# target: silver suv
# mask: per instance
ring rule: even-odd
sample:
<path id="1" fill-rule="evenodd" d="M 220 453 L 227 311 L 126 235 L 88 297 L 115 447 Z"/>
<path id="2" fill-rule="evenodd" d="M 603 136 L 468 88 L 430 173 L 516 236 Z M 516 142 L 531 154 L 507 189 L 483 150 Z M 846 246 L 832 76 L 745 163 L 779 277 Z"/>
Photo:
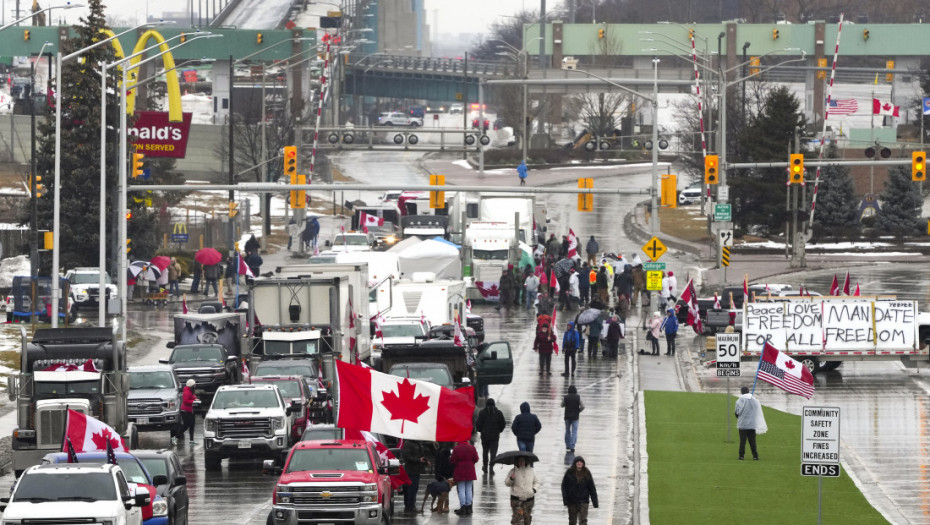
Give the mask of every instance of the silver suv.
<path id="1" fill-rule="evenodd" d="M 74 308 L 91 307 L 97 307 L 99 299 L 99 268 L 91 267 L 79 267 L 68 271 L 64 277 L 70 282 L 70 301 Z M 117 287 L 113 284 L 108 275 L 104 275 L 105 289 L 105 300 L 117 296 Z"/>
<path id="2" fill-rule="evenodd" d="M 422 119 L 400 112 L 385 112 L 380 114 L 378 120 L 378 124 L 382 126 L 405 126 L 416 127 L 424 125 Z"/>
<path id="3" fill-rule="evenodd" d="M 130 389 L 127 402 L 129 420 L 135 424 L 140 430 L 173 430 L 179 422 L 180 396 L 181 386 L 174 373 L 172 365 L 129 366 L 129 373 Z"/>

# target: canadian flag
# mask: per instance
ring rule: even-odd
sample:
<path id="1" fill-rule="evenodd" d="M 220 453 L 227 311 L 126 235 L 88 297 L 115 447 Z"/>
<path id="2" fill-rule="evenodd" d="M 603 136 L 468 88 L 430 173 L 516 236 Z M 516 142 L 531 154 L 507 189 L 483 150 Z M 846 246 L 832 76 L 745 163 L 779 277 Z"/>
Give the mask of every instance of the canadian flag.
<path id="1" fill-rule="evenodd" d="M 850 296 L 850 276 L 849 271 L 847 271 L 844 282 L 843 289 L 843 294 L 848 296 L 849 294 Z"/>
<path id="2" fill-rule="evenodd" d="M 129 452 L 128 448 L 118 433 L 113 428 L 94 418 L 68 408 L 67 419 L 65 425 L 65 439 L 62 445 L 62 452 L 68 452 L 68 440 L 76 453 L 106 451 L 108 442 L 115 451 Z"/>
<path id="3" fill-rule="evenodd" d="M 857 296 L 856 297 L 860 296 L 860 290 L 859 283 L 857 282 L 855 290 L 853 296 Z"/>
<path id="4" fill-rule="evenodd" d="M 244 358 L 241 362 L 242 382 L 246 384 L 250 382 L 250 371 Z"/>
<path id="5" fill-rule="evenodd" d="M 246 275 L 253 278 L 255 277 L 251 270 L 245 262 L 243 258 L 237 253 L 238 267 L 238 275 Z"/>
<path id="6" fill-rule="evenodd" d="M 700 318 L 698 302 L 697 301 L 696 292 L 693 284 L 693 280 L 690 280 L 681 296 L 681 300 L 688 306 L 687 324 L 691 326 L 698 335 L 703 334 L 702 322 Z"/>
<path id="7" fill-rule="evenodd" d="M 387 446 L 376 438 L 370 432 L 347 429 L 345 431 L 345 439 L 350 440 L 363 440 L 374 444 L 378 453 L 384 464 L 391 459 L 397 459 Z M 391 483 L 393 489 L 397 490 L 404 485 L 412 484 L 412 482 L 403 466 L 401 466 L 398 475 L 394 475 L 390 476 Z"/>
<path id="8" fill-rule="evenodd" d="M 367 232 L 367 226 L 383 226 L 384 222 L 383 218 L 373 215 L 368 214 L 364 212 L 360 212 L 359 223 L 362 228 Z"/>
<path id="9" fill-rule="evenodd" d="M 894 105 L 889 102 L 885 101 L 884 102 L 878 99 L 873 99 L 873 115 L 887 115 L 895 117 L 899 117 L 899 106 Z"/>
<path id="10" fill-rule="evenodd" d="M 465 340 L 462 328 L 460 322 L 456 321 L 454 328 L 454 346 L 465 347 Z"/>
<path id="11" fill-rule="evenodd" d="M 578 241 L 577 237 L 570 227 L 568 237 L 569 243 L 569 247 L 567 255 L 568 259 L 580 258 L 577 248 L 578 248 Z"/>
<path id="12" fill-rule="evenodd" d="M 560 292 L 560 285 L 555 273 L 554 268 L 551 272 L 550 280 L 549 281 L 550 287 L 554 292 L 549 295 L 553 297 Z"/>
<path id="13" fill-rule="evenodd" d="M 719 298 L 716 292 L 715 291 L 714 298 L 714 304 L 713 309 L 718 310 L 722 309 L 721 303 Z"/>
<path id="14" fill-rule="evenodd" d="M 408 439 L 431 441 L 451 441 L 456 442 L 468 440 L 472 434 L 472 419 L 475 407 L 473 387 L 451 390 L 429 382 L 390 375 L 336 360 L 338 402 L 339 406 L 337 426 L 341 428 L 370 431 Z"/>
<path id="15" fill-rule="evenodd" d="M 48 366 L 41 371 L 53 371 L 51 372 L 70 371 L 99 372 L 92 359 L 89 359 L 80 366 L 74 364 L 58 363 Z"/>

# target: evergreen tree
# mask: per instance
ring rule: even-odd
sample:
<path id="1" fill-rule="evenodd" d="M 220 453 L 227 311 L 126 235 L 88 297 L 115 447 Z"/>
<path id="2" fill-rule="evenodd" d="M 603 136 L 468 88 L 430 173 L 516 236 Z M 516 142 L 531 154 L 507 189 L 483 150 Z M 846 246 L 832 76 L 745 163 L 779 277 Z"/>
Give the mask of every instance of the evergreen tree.
<path id="1" fill-rule="evenodd" d="M 849 174 L 849 168 L 835 165 L 828 165 L 821 168 L 821 177 L 817 195 L 817 202 L 814 227 L 815 233 L 833 235 L 850 235 L 855 233 L 859 230 L 858 205 L 854 192 L 853 182 Z M 837 158 L 836 147 L 831 146 L 827 153 L 827 158 Z"/>
<path id="2" fill-rule="evenodd" d="M 83 60 L 72 59 L 64 63 L 61 70 L 62 86 L 52 86 L 53 90 L 61 89 L 61 97 L 60 242 L 60 266 L 62 270 L 77 266 L 98 266 L 100 188 L 100 63 L 113 63 L 116 59 L 112 45 L 102 45 L 82 54 Z M 111 255 L 116 229 L 115 218 L 118 201 L 117 182 L 119 160 L 119 105 L 116 72 L 109 70 L 107 108 L 106 206 L 107 210 L 107 253 Z M 37 169 L 49 191 L 38 203 L 39 229 L 51 230 L 53 225 L 53 202 L 55 162 L 55 107 L 50 107 L 45 120 L 39 124 Z M 74 29 L 74 38 L 62 41 L 61 52 L 66 55 L 107 38 L 102 32 L 107 28 L 101 0 L 89 0 L 89 14 Z M 128 229 L 134 250 L 132 258 L 149 257 L 155 253 L 153 248 L 150 253 L 145 248 L 155 246 L 152 213 L 129 197 L 129 205 L 133 218 Z M 49 273 L 51 257 L 41 257 L 40 273 Z M 32 218 L 24 213 L 20 220 L 26 225 Z"/>
<path id="3" fill-rule="evenodd" d="M 875 226 L 880 234 L 897 236 L 899 237 L 916 235 L 922 230 L 921 217 L 922 200 L 916 186 L 912 181 L 909 167 L 896 166 L 889 171 L 889 180 L 879 198 L 881 206 L 876 218 Z"/>
<path id="4" fill-rule="evenodd" d="M 748 125 L 738 139 L 743 161 L 757 162 L 787 161 L 788 147 L 793 141 L 798 129 L 803 129 L 806 121 L 797 98 L 785 87 L 778 87 L 767 94 L 758 114 L 751 117 Z M 765 225 L 776 231 L 784 224 L 787 174 L 784 168 L 763 168 L 750 170 L 728 170 L 734 219 L 743 230 L 753 225 Z"/>

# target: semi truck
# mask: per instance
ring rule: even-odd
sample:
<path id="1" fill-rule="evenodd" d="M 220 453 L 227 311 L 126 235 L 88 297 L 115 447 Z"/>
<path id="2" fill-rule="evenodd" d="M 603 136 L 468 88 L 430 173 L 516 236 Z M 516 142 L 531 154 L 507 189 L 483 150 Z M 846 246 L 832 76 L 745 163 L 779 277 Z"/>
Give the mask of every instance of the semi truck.
<path id="1" fill-rule="evenodd" d="M 127 399 L 130 388 L 124 345 L 118 341 L 115 328 L 64 328 L 36 330 L 30 343 L 25 328 L 21 326 L 21 372 L 9 377 L 8 390 L 9 399 L 16 402 L 17 423 L 12 435 L 13 468 L 17 478 L 28 467 L 39 463 L 45 454 L 61 450 L 67 410 L 71 409 L 93 417 L 113 427 L 126 441 L 130 448 L 138 447 L 138 429 L 128 420 Z"/>

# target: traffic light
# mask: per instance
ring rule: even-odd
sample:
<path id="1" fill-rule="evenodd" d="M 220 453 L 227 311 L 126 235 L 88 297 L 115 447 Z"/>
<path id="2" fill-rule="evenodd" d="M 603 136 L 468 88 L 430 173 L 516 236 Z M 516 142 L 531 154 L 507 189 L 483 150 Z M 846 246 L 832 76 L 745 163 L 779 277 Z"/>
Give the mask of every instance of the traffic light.
<path id="1" fill-rule="evenodd" d="M 789 164 L 789 182 L 792 184 L 804 184 L 804 159 L 803 154 L 791 154 Z"/>
<path id="2" fill-rule="evenodd" d="M 231 200 L 228 204 L 228 216 L 231 218 L 235 218 L 238 213 L 237 209 L 238 205 L 236 202 L 232 201 Z"/>
<path id="3" fill-rule="evenodd" d="M 286 146 L 283 148 L 284 154 L 284 174 L 293 183 L 297 174 L 297 150 L 296 146 Z"/>
<path id="4" fill-rule="evenodd" d="M 863 40 L 867 41 L 870 37 L 870 32 L 868 29 L 864 29 L 866 30 L 863 30 Z"/>
<path id="5" fill-rule="evenodd" d="M 33 178 L 36 180 L 30 182 L 30 191 L 34 190 L 33 189 L 32 184 L 36 184 L 34 189 L 36 198 L 39 198 L 45 195 L 46 190 L 45 185 L 41 183 L 42 179 L 42 175 L 37 175 Z"/>
<path id="6" fill-rule="evenodd" d="M 186 33 L 182 33 L 180 36 L 180 43 L 186 43 L 187 39 Z"/>
<path id="7" fill-rule="evenodd" d="M 750 75 L 756 75 L 760 74 L 761 70 L 761 61 L 760 57 L 756 56 L 750 58 L 750 66 L 749 71 Z"/>
<path id="8" fill-rule="evenodd" d="M 715 185 L 719 183 L 719 159 L 718 155 L 708 155 L 704 157 L 705 175 L 705 184 L 711 185 Z"/>
<path id="9" fill-rule="evenodd" d="M 894 78 L 894 74 L 892 73 L 886 73 L 885 80 L 885 81 L 890 83 L 893 82 Z M 886 69 L 893 70 L 895 67 L 895 62 L 890 60 L 886 62 Z"/>
<path id="10" fill-rule="evenodd" d="M 293 209 L 302 209 L 306 207 L 306 190 L 290 190 L 290 207 Z M 306 184 L 306 175 L 295 175 L 291 175 L 290 184 L 295 185 L 301 185 Z"/>
<path id="11" fill-rule="evenodd" d="M 689 34 L 689 39 L 693 40 L 695 36 L 695 30 L 692 28 L 688 30 Z"/>
<path id="12" fill-rule="evenodd" d="M 139 153 L 132 153 L 132 167 L 131 174 L 132 178 L 136 178 L 143 175 L 143 163 L 144 155 Z"/>
<path id="13" fill-rule="evenodd" d="M 256 38 L 257 44 L 262 44 L 263 42 L 263 34 L 261 33 L 257 33 Z"/>
<path id="14" fill-rule="evenodd" d="M 24 30 L 24 34 L 23 35 L 24 41 L 29 41 L 31 37 L 31 31 L 29 30 Z"/>
<path id="15" fill-rule="evenodd" d="M 132 219 L 133 215 L 131 210 L 127 210 L 126 215 L 126 220 L 129 221 Z"/>
<path id="16" fill-rule="evenodd" d="M 603 28 L 599 28 L 598 31 L 598 39 L 604 39 L 605 35 L 605 31 Z"/>
<path id="17" fill-rule="evenodd" d="M 577 194 L 578 211 L 585 212 L 589 212 L 593 211 L 593 194 L 585 192 Z M 588 189 L 593 188 L 593 178 L 578 178 L 578 189 Z"/>
<path id="18" fill-rule="evenodd" d="M 43 232 L 43 248 L 46 250 L 52 250 L 54 247 L 54 233 L 51 231 Z"/>
<path id="19" fill-rule="evenodd" d="M 922 151 L 914 151 L 912 154 L 912 180 L 921 182 L 926 180 L 926 152 Z"/>
<path id="20" fill-rule="evenodd" d="M 775 28 L 773 29 L 772 30 L 772 38 L 773 40 L 777 40 L 779 37 L 779 29 Z"/>

